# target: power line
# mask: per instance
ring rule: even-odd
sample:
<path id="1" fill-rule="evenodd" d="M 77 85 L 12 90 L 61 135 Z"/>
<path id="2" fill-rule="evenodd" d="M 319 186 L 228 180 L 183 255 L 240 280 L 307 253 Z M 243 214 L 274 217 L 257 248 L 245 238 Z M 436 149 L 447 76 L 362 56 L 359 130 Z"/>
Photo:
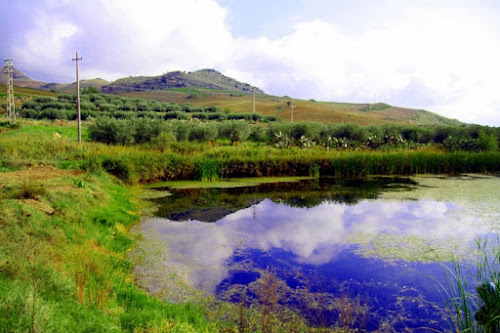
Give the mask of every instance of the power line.
<path id="1" fill-rule="evenodd" d="M 77 95 L 77 113 L 78 133 L 78 142 L 81 143 L 81 122 L 80 101 L 80 94 L 79 73 L 79 61 L 82 60 L 82 57 L 78 57 L 78 53 L 76 50 L 76 57 L 71 60 L 76 61 L 76 75 Z"/>
<path id="2" fill-rule="evenodd" d="M 13 83 L 13 73 L 14 71 L 12 63 L 12 59 L 5 59 L 5 68 L 4 72 L 7 76 L 8 95 L 7 100 L 7 107 L 6 112 L 9 119 L 9 123 L 11 124 L 16 122 L 16 116 L 14 96 Z"/>

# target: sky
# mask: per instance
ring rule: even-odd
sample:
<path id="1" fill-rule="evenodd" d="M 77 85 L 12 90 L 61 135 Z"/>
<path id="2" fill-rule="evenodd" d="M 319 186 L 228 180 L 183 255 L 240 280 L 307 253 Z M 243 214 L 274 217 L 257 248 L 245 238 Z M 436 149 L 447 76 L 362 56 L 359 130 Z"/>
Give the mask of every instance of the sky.
<path id="1" fill-rule="evenodd" d="M 368 103 L 377 102 L 428 110 L 466 122 L 500 127 L 500 0 L 256 0 L 85 0 L 0 0 L 0 57 L 13 59 L 14 66 L 32 78 L 48 82 L 71 82 L 75 80 L 75 64 L 72 60 L 77 52 L 84 58 L 80 63 L 80 77 L 84 79 L 101 78 L 111 81 L 123 77 L 141 75 L 157 75 L 176 70 L 191 71 L 204 68 L 212 68 L 238 80 L 257 86 L 269 94 L 327 101 Z"/>

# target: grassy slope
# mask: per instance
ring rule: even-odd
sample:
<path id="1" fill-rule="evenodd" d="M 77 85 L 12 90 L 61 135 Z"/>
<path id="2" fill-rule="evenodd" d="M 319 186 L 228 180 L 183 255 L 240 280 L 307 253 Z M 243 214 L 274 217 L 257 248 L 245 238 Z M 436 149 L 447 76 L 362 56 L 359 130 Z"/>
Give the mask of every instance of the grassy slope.
<path id="1" fill-rule="evenodd" d="M 204 311 L 200 306 L 167 304 L 147 295 L 136 287 L 131 271 L 133 264 L 126 256 L 136 241 L 129 231 L 132 224 L 138 221 L 141 203 L 135 200 L 144 191 L 139 188 L 124 186 L 111 177 L 103 173 L 87 173 L 57 169 L 46 164 L 56 163 L 61 157 L 53 148 L 53 156 L 47 156 L 51 148 L 42 142 L 74 142 L 75 134 L 72 128 L 64 128 L 47 125 L 26 125 L 23 129 L 0 134 L 0 146 L 5 147 L 14 142 L 25 142 L 26 146 L 17 148 L 24 154 L 2 153 L 0 160 L 4 166 L 1 171 L 0 213 L 0 332 L 66 332 L 177 331 L 181 332 L 214 331 L 217 324 L 207 322 Z M 37 157 L 37 146 L 30 144 L 39 140 L 46 151 Z M 56 138 L 50 133 L 59 133 Z"/>
<path id="2" fill-rule="evenodd" d="M 432 124 L 459 125 L 458 121 L 449 119 L 428 111 L 397 107 L 393 107 L 387 110 L 369 111 L 362 111 L 368 104 L 316 102 L 294 99 L 294 121 L 316 121 L 324 123 L 337 122 L 356 123 L 361 125 L 395 123 L 400 124 L 427 125 Z M 251 95 L 231 96 L 231 91 L 216 91 L 212 89 L 176 88 L 166 91 L 147 91 L 128 93 L 123 93 L 124 96 L 167 102 L 186 103 L 204 106 L 215 105 L 236 113 L 247 113 L 252 111 L 252 99 Z M 256 95 L 256 111 L 263 115 L 276 115 L 287 121 L 291 120 L 291 109 L 287 104 L 289 98 L 264 95 Z M 50 96 L 55 97 L 59 94 L 53 92 L 27 88 L 15 87 L 16 106 L 20 107 L 30 96 Z M 101 86 L 107 83 L 103 80 L 84 80 L 81 85 L 84 87 L 97 84 Z M 74 90 L 74 84 L 67 84 L 60 90 L 64 93 L 71 94 Z M 5 85 L 0 84 L 0 100 L 4 105 L 6 90 Z M 139 78 L 121 79 L 125 80 L 139 80 Z M 191 95 L 196 95 L 197 98 L 186 98 Z"/>
<path id="3" fill-rule="evenodd" d="M 338 123 L 343 122 L 355 123 L 363 125 L 392 123 L 422 125 L 436 124 L 459 125 L 459 121 L 451 120 L 428 111 L 397 107 L 393 107 L 387 110 L 363 111 L 367 104 L 316 102 L 305 100 L 294 99 L 294 121 L 316 121 L 326 123 L 334 122 Z M 147 91 L 126 93 L 122 95 L 164 102 L 189 103 L 195 105 L 215 105 L 236 113 L 247 113 L 252 111 L 252 99 L 251 95 L 231 96 L 227 93 L 215 93 L 202 90 L 186 92 L 175 90 L 169 91 Z M 287 121 L 291 120 L 291 109 L 287 104 L 290 98 L 262 95 L 256 95 L 256 111 L 263 115 L 276 115 Z M 199 98 L 186 98 L 195 93 Z"/>

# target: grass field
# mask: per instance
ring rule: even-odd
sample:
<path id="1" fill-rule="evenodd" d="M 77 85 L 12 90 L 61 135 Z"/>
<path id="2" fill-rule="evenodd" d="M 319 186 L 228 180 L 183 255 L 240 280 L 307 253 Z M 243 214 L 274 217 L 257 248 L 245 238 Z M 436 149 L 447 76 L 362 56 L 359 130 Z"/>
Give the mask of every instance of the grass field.
<path id="1" fill-rule="evenodd" d="M 364 104 L 319 102 L 264 95 L 256 95 L 256 111 L 263 115 L 275 115 L 287 121 L 291 121 L 292 108 L 287 103 L 292 100 L 294 104 L 293 118 L 294 122 L 307 121 L 316 121 L 324 123 L 354 123 L 362 125 L 375 124 L 384 124 L 388 123 L 399 124 L 427 125 L 442 124 L 457 125 L 459 122 L 448 119 L 427 111 L 397 107 L 392 107 L 386 110 L 363 111 L 368 105 Z M 163 91 L 147 91 L 124 93 L 120 95 L 164 102 L 187 103 L 200 106 L 216 105 L 225 110 L 237 113 L 247 113 L 252 112 L 252 96 L 243 94 L 240 96 L 221 93 L 214 93 L 208 94 L 200 90 L 189 89 L 189 91 L 181 89 Z M 197 95 L 197 98 L 186 98 L 190 95 Z"/>
<path id="2" fill-rule="evenodd" d="M 76 127 L 74 122 L 47 122 L 19 120 L 20 128 L 12 129 L 5 126 L 0 134 L 0 246 L 0 332 L 241 332 L 238 327 L 242 322 L 248 329 L 244 332 L 349 332 L 341 328 L 310 329 L 301 318 L 277 307 L 274 313 L 265 312 L 258 301 L 249 308 L 201 298 L 185 304 L 171 304 L 153 297 L 137 287 L 132 270 L 136 259 L 128 256 L 135 246 L 137 239 L 129 230 L 152 205 L 139 198 L 147 197 L 147 188 L 141 184 L 160 180 L 179 179 L 213 180 L 213 182 L 190 182 L 186 186 L 232 186 L 256 184 L 253 180 L 235 178 L 253 176 L 296 176 L 317 177 L 321 175 L 352 177 L 374 174 L 409 174 L 425 172 L 465 172 L 500 171 L 500 153 L 447 153 L 433 148 L 418 151 L 398 150 L 385 152 L 327 151 L 323 149 L 277 149 L 270 146 L 193 143 L 186 142 L 172 143 L 161 152 L 154 145 L 107 145 L 87 141 L 87 128 L 83 127 L 83 144 L 76 143 Z M 277 178 L 261 178 L 260 181 L 275 181 Z M 186 183 L 169 183 L 185 187 Z M 219 178 L 233 178 L 229 182 Z"/>

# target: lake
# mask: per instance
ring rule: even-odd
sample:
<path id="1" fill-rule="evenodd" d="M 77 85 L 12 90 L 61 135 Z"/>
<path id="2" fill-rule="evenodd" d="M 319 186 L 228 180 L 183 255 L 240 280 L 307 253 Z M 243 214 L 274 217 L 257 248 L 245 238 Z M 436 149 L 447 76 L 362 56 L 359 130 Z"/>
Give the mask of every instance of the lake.
<path id="1" fill-rule="evenodd" d="M 280 287 L 275 301 L 300 313 L 313 325 L 322 326 L 342 325 L 369 331 L 388 329 L 399 331 L 430 328 L 443 331 L 450 328 L 444 304 L 447 295 L 439 284 L 444 284 L 443 267 L 454 257 L 465 262 L 474 258 L 477 239 L 496 239 L 500 225 L 500 177 L 483 175 L 441 176 L 430 175 L 414 177 L 374 177 L 346 180 L 326 178 L 225 189 L 169 189 L 171 196 L 155 200 L 159 207 L 156 216 L 145 220 L 136 229 L 144 236 L 136 252 L 142 261 L 135 269 L 141 285 L 152 293 L 175 302 L 188 301 L 201 294 L 215 295 L 218 299 L 249 303 L 262 299 L 263 280 Z"/>

